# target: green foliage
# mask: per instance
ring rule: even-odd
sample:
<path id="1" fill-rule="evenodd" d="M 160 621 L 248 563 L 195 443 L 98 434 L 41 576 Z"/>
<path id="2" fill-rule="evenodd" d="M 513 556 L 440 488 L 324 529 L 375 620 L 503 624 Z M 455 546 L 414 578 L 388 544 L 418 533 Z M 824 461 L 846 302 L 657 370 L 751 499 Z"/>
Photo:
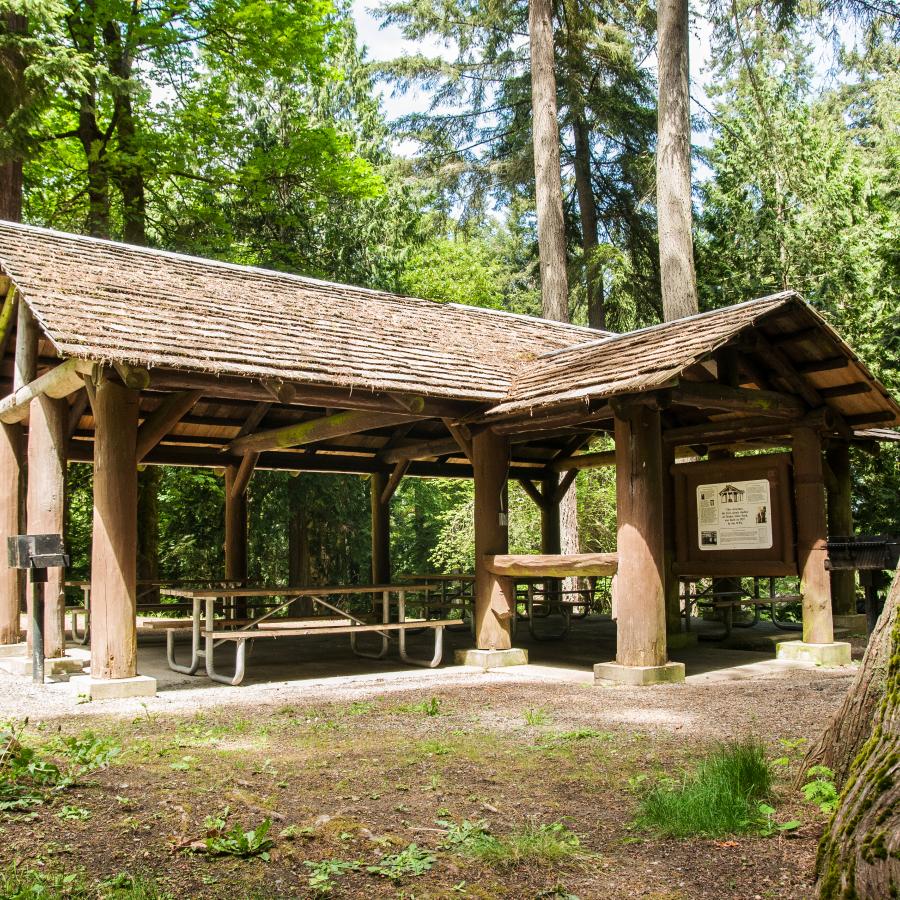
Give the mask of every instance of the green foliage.
<path id="1" fill-rule="evenodd" d="M 394 881 L 398 881 L 406 877 L 414 877 L 423 875 L 431 869 L 438 859 L 431 852 L 413 843 L 397 853 L 383 856 L 378 863 L 365 867 L 368 873 L 378 875 Z"/>
<path id="2" fill-rule="evenodd" d="M 227 810 L 225 816 L 216 820 L 216 822 L 223 822 L 223 827 L 216 829 L 217 833 L 206 836 L 205 843 L 207 852 L 213 855 L 232 856 L 240 858 L 249 858 L 258 857 L 265 861 L 269 860 L 270 856 L 268 852 L 275 844 L 268 836 L 271 826 L 271 820 L 267 818 L 255 828 L 246 831 L 236 824 L 229 830 L 225 830 L 224 820 L 227 816 Z"/>
<path id="3" fill-rule="evenodd" d="M 811 768 L 807 771 L 807 782 L 802 786 L 801 790 L 806 801 L 816 805 L 824 813 L 830 815 L 837 807 L 839 799 L 839 793 L 834 781 L 835 773 L 828 767 L 819 765 Z"/>
<path id="4" fill-rule="evenodd" d="M 501 867 L 510 867 L 524 863 L 536 863 L 551 864 L 584 854 L 577 835 L 561 823 L 535 825 L 530 823 L 501 837 L 492 834 L 487 822 L 463 820 L 459 823 L 441 821 L 447 832 L 441 847 L 464 856 L 477 859 L 490 865 Z"/>
<path id="5" fill-rule="evenodd" d="M 641 800 L 637 821 L 639 826 L 666 836 L 681 838 L 701 835 L 715 837 L 754 830 L 759 817 L 758 803 L 769 795 L 771 787 L 771 774 L 763 746 L 754 740 L 719 747 L 705 757 L 693 772 L 686 774 L 677 783 L 669 779 L 652 786 Z"/>
<path id="6" fill-rule="evenodd" d="M 548 711 L 543 708 L 530 708 L 524 712 L 524 721 L 527 726 L 539 726 L 547 724 L 549 720 Z"/>
<path id="7" fill-rule="evenodd" d="M 360 871 L 362 863 L 358 861 L 348 861 L 337 859 L 329 859 L 315 862 L 307 861 L 303 864 L 310 870 L 308 885 L 316 897 L 322 897 L 330 895 L 336 885 L 337 879 L 348 873 Z"/>
<path id="8" fill-rule="evenodd" d="M 174 900 L 173 895 L 159 886 L 154 879 L 122 872 L 92 883 L 81 871 L 59 872 L 26 868 L 17 861 L 0 869 L 0 895 L 6 900 L 55 900 L 60 897 L 69 900 L 169 900 Z"/>

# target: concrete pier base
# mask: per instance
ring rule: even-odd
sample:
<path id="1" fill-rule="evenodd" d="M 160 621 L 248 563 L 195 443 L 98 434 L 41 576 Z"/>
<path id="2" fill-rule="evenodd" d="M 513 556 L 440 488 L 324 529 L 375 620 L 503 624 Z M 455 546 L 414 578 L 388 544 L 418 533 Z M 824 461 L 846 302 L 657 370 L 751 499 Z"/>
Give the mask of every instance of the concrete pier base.
<path id="1" fill-rule="evenodd" d="M 140 675 L 122 679 L 95 679 L 89 675 L 70 677 L 69 682 L 76 696 L 80 698 L 88 698 L 92 700 L 115 699 L 137 697 L 156 696 L 157 682 L 154 677 Z"/>
<path id="2" fill-rule="evenodd" d="M 525 649 L 512 648 L 504 650 L 490 650 L 468 649 L 455 651 L 454 658 L 456 664 L 479 668 L 485 670 L 507 666 L 524 665 L 528 663 L 528 653 Z"/>
<path id="3" fill-rule="evenodd" d="M 0 645 L 0 659 L 11 657 L 18 657 L 25 656 L 27 652 L 27 646 L 25 642 L 20 642 L 20 643 Z"/>
<path id="4" fill-rule="evenodd" d="M 51 658 L 45 658 L 44 663 L 45 677 L 56 678 L 63 677 L 83 672 L 84 668 L 89 664 L 89 652 L 82 650 L 67 651 L 66 656 Z M 0 671 L 11 675 L 30 678 L 32 674 L 33 659 L 24 653 L 24 645 L 20 645 L 23 649 L 19 655 L 13 656 L 0 655 Z"/>
<path id="5" fill-rule="evenodd" d="M 626 666 L 612 662 L 607 663 L 599 663 L 594 666 L 594 676 L 595 682 L 611 682 L 635 686 L 644 686 L 665 683 L 680 683 L 685 681 L 685 667 L 683 663 L 671 662 L 658 666 Z"/>
<path id="6" fill-rule="evenodd" d="M 851 644 L 844 642 L 835 642 L 818 644 L 808 643 L 798 640 L 790 640 L 777 643 L 776 654 L 776 659 L 809 662 L 823 666 L 830 667 L 847 665 L 851 664 Z"/>

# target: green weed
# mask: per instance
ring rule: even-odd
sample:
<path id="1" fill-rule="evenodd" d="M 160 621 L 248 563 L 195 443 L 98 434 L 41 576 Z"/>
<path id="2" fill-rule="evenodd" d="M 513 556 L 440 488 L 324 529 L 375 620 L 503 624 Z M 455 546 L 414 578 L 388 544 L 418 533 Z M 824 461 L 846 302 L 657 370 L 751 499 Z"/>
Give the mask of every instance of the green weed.
<path id="1" fill-rule="evenodd" d="M 431 852 L 413 843 L 398 853 L 384 856 L 377 864 L 367 866 L 366 871 L 389 879 L 394 882 L 406 877 L 413 877 L 423 875 L 433 867 L 437 859 Z"/>
<path id="2" fill-rule="evenodd" d="M 810 779 L 801 789 L 806 801 L 817 805 L 823 813 L 830 815 L 838 805 L 839 794 L 834 781 L 835 773 L 829 768 L 825 766 L 814 766 L 807 771 L 807 778 Z"/>
<path id="3" fill-rule="evenodd" d="M 254 829 L 245 831 L 239 826 L 234 826 L 230 830 L 208 836 L 205 840 L 206 851 L 213 855 L 224 855 L 242 858 L 258 857 L 266 861 L 271 857 L 268 852 L 274 845 L 274 841 L 267 837 L 271 827 L 271 819 L 266 819 Z"/>
<path id="4" fill-rule="evenodd" d="M 759 742 L 750 741 L 719 747 L 702 760 L 695 771 L 676 783 L 669 779 L 652 787 L 641 800 L 636 824 L 665 836 L 681 838 L 698 835 L 714 837 L 753 830 L 759 823 L 758 803 L 770 794 L 772 776 L 763 746 Z"/>
<path id="5" fill-rule="evenodd" d="M 549 720 L 549 718 L 546 710 L 542 708 L 535 708 L 526 710 L 524 717 L 525 724 L 528 726 L 540 726 L 546 724 Z"/>
<path id="6" fill-rule="evenodd" d="M 63 805 L 57 813 L 57 817 L 66 821 L 85 821 L 91 817 L 91 811 L 87 809 L 73 805 Z"/>
<path id="7" fill-rule="evenodd" d="M 582 728 L 571 731 L 558 733 L 554 735 L 548 736 L 548 740 L 561 743 L 569 743 L 592 739 L 597 739 L 607 741 L 612 740 L 614 736 L 611 732 L 598 731 L 592 728 Z"/>
<path id="8" fill-rule="evenodd" d="M 362 864 L 358 861 L 348 861 L 336 859 L 329 859 L 316 862 L 307 861 L 303 864 L 310 869 L 308 883 L 316 898 L 330 895 L 336 885 L 336 879 L 348 873 L 360 871 Z"/>
<path id="9" fill-rule="evenodd" d="M 463 820 L 460 824 L 444 822 L 447 832 L 442 847 L 463 856 L 478 859 L 488 864 L 500 867 L 509 867 L 525 862 L 555 863 L 583 854 L 583 848 L 577 835 L 561 823 L 535 825 L 530 823 L 501 837 L 492 834 L 487 822 Z"/>

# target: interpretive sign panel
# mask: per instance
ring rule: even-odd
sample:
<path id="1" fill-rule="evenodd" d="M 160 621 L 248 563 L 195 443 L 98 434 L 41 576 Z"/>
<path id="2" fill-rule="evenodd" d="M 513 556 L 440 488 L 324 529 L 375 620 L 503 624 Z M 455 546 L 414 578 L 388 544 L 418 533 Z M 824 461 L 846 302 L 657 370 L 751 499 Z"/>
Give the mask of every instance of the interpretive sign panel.
<path id="1" fill-rule="evenodd" d="M 674 525 L 676 551 L 673 569 L 676 574 L 688 576 L 775 576 L 796 574 L 793 491 L 790 453 L 770 453 L 743 457 L 674 464 L 670 469 L 675 484 Z"/>
<path id="2" fill-rule="evenodd" d="M 744 550 L 751 549 L 770 549 L 773 544 L 769 480 L 764 479 L 745 481 L 723 482 L 699 485 L 696 489 L 699 548 L 705 551 L 720 549 Z"/>

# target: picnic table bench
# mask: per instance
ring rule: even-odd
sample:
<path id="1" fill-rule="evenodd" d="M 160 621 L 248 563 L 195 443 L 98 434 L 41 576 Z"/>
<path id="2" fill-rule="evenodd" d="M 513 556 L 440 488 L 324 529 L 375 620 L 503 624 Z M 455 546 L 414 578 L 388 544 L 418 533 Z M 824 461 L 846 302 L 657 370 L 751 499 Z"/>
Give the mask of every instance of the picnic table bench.
<path id="1" fill-rule="evenodd" d="M 294 588 L 281 586 L 253 588 L 174 589 L 168 593 L 192 602 L 191 633 L 192 637 L 191 660 L 187 665 L 176 662 L 174 642 L 176 627 L 166 631 L 168 665 L 174 671 L 194 676 L 203 662 L 208 677 L 223 684 L 238 685 L 243 681 L 246 669 L 247 643 L 257 640 L 330 634 L 348 634 L 354 654 L 379 660 L 387 655 L 392 632 L 397 634 L 399 658 L 405 663 L 432 668 L 440 664 L 443 653 L 443 629 L 457 620 L 449 619 L 406 619 L 406 600 L 408 592 L 428 592 L 430 586 L 423 584 L 308 587 Z M 247 599 L 282 598 L 263 615 L 250 620 L 216 618 L 216 610 L 235 598 Z M 344 597 L 354 595 L 381 596 L 381 622 L 367 622 L 327 601 L 325 597 Z M 430 659 L 414 658 L 406 650 L 406 635 L 412 629 L 431 629 L 434 633 L 434 652 Z M 308 598 L 317 606 L 336 615 L 295 618 L 272 618 L 300 598 Z M 215 648 L 226 642 L 236 644 L 234 675 L 228 676 L 217 671 L 215 665 Z M 359 649 L 356 636 L 367 633 L 377 634 L 381 639 L 381 649 L 375 652 Z M 395 594 L 399 621 L 390 622 L 391 598 Z"/>

